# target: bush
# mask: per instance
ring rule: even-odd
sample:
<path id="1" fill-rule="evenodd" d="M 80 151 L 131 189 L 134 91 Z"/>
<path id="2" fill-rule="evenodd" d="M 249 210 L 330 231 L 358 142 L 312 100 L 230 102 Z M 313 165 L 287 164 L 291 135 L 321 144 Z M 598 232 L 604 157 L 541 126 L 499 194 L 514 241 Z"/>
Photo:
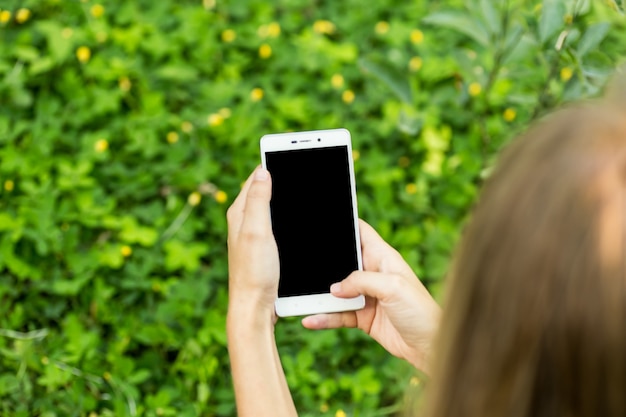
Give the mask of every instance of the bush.
<path id="1" fill-rule="evenodd" d="M 353 133 L 360 214 L 398 248 L 436 295 L 464 220 L 497 151 L 522 127 L 561 103 L 597 94 L 625 52 L 626 26 L 620 3 L 565 0 L 491 2 L 487 0 L 407 3 L 399 0 L 323 2 L 284 0 L 277 2 L 114 1 L 4 0 L 0 5 L 0 326 L 0 413 L 4 416 L 227 416 L 235 414 L 224 331 L 227 300 L 226 227 L 224 211 L 259 160 L 258 140 L 264 133 L 346 127 Z M 302 330 L 297 320 L 281 320 L 275 330 L 288 380 L 302 415 L 388 415 L 402 408 L 400 401 L 411 374 L 406 367 L 356 330 L 312 332 Z"/>

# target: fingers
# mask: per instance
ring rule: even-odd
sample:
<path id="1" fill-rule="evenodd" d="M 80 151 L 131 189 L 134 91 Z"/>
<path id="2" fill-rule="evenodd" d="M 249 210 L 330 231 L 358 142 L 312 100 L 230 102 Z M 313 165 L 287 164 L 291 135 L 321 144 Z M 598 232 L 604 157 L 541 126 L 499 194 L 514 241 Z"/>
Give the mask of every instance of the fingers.
<path id="1" fill-rule="evenodd" d="M 252 186 L 255 181 L 255 176 L 258 171 L 268 173 L 260 166 L 258 166 L 250 175 L 247 179 L 238 195 L 227 212 L 227 216 L 229 228 L 229 237 L 238 235 L 242 226 L 249 193 Z M 266 186 L 261 186 L 261 195 L 267 193 Z M 255 191 L 255 195 L 259 195 L 259 191 Z M 271 196 L 271 184 L 270 186 L 270 198 Z"/>
<path id="2" fill-rule="evenodd" d="M 356 312 L 352 311 L 347 312 L 328 314 L 321 314 L 305 317 L 302 321 L 302 325 L 306 328 L 314 330 L 331 329 L 346 327 L 349 328 L 355 328 L 358 324 Z"/>
<path id="3" fill-rule="evenodd" d="M 370 224 L 359 218 L 359 228 L 362 246 L 368 246 L 381 244 L 388 245 Z"/>
<path id="4" fill-rule="evenodd" d="M 269 172 L 262 168 L 257 168 L 254 172 L 252 178 L 252 182 L 249 187 L 243 211 L 243 220 L 239 233 L 242 234 L 257 236 L 266 236 L 272 234 L 270 215 L 270 202 L 272 190 L 271 180 Z"/>
<path id="5" fill-rule="evenodd" d="M 390 256 L 394 256 L 398 253 L 376 232 L 374 228 L 364 221 L 359 218 L 359 229 L 361 241 L 362 252 L 364 257 L 365 269 L 368 270 L 380 271 L 384 259 Z"/>
<path id="6" fill-rule="evenodd" d="M 364 271 L 355 271 L 342 281 L 338 283 L 334 283 L 330 288 L 332 295 L 342 298 L 352 298 L 361 295 L 372 297 L 380 301 L 384 301 L 395 294 L 401 294 L 403 283 L 405 280 L 402 276 L 394 274 L 388 274 Z"/>
<path id="7" fill-rule="evenodd" d="M 238 234 L 242 221 L 244 208 L 248 191 L 253 180 L 254 172 L 260 167 L 258 166 L 249 176 L 243 185 L 238 195 L 232 204 L 229 208 L 227 212 L 227 217 L 229 229 L 229 235 L 234 235 Z"/>
<path id="8" fill-rule="evenodd" d="M 399 274 L 408 277 L 413 277 L 414 273 L 410 267 L 404 260 L 398 251 L 390 245 L 368 224 L 364 220 L 359 219 L 361 243 L 363 256 L 364 269 L 367 271 L 381 272 Z"/>

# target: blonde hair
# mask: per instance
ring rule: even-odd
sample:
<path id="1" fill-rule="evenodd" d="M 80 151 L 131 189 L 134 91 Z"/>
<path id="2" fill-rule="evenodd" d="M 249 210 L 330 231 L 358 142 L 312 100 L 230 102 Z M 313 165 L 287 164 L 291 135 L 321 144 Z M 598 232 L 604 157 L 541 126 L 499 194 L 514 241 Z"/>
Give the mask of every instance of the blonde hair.
<path id="1" fill-rule="evenodd" d="M 626 110 L 609 100 L 567 108 L 551 115 L 505 149 L 494 172 L 486 184 L 457 252 L 449 277 L 449 288 L 426 409 L 427 417 L 462 417 L 626 416 Z"/>

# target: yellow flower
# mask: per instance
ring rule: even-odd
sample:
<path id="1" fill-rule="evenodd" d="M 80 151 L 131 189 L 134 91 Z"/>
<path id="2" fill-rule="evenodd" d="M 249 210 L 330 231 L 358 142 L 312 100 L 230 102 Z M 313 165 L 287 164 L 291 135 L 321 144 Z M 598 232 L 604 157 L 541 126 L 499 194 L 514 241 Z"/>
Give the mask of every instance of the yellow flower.
<path id="1" fill-rule="evenodd" d="M 259 88 L 255 88 L 251 91 L 250 96 L 250 97 L 253 102 L 257 102 L 263 99 L 264 95 L 264 93 L 263 89 Z"/>
<path id="2" fill-rule="evenodd" d="M 401 156 L 398 160 L 398 165 L 403 168 L 407 168 L 408 167 L 410 163 L 410 159 L 409 158 L 405 156 Z"/>
<path id="3" fill-rule="evenodd" d="M 81 63 L 85 63 L 88 62 L 91 56 L 91 52 L 89 48 L 85 46 L 82 46 L 77 49 L 76 54 L 76 55 L 78 59 Z"/>
<path id="4" fill-rule="evenodd" d="M 267 59 L 268 58 L 272 55 L 272 50 L 271 46 L 265 43 L 261 45 L 259 49 L 259 57 L 263 59 Z"/>
<path id="5" fill-rule="evenodd" d="M 415 29 L 411 31 L 410 38 L 411 42 L 416 45 L 423 43 L 424 37 L 424 35 L 422 31 L 418 29 Z"/>
<path id="6" fill-rule="evenodd" d="M 405 189 L 408 194 L 415 194 L 417 191 L 418 190 L 416 184 L 412 183 L 410 183 L 406 185 Z"/>
<path id="7" fill-rule="evenodd" d="M 63 29 L 62 28 L 61 34 L 62 38 L 67 39 L 71 38 L 73 35 L 73 29 L 68 27 L 67 27 Z"/>
<path id="8" fill-rule="evenodd" d="M 347 417 L 346 413 L 341 409 L 338 409 L 335 414 L 335 417 Z"/>
<path id="9" fill-rule="evenodd" d="M 233 42 L 236 38 L 236 33 L 234 30 L 230 29 L 227 29 L 223 31 L 221 35 L 222 40 L 227 43 Z"/>
<path id="10" fill-rule="evenodd" d="M 329 410 L 329 407 L 327 403 L 322 403 L 320 406 L 320 412 L 325 413 Z"/>
<path id="11" fill-rule="evenodd" d="M 416 72 L 420 70 L 422 68 L 423 64 L 423 60 L 421 57 L 415 56 L 410 59 L 409 64 L 409 68 L 411 72 Z"/>
<path id="12" fill-rule="evenodd" d="M 482 89 L 481 85 L 479 83 L 475 82 L 474 82 L 470 84 L 468 88 L 469 95 L 473 97 L 477 96 L 481 93 Z"/>
<path id="13" fill-rule="evenodd" d="M 193 125 L 192 123 L 188 121 L 184 121 L 181 125 L 181 130 L 186 133 L 190 133 L 193 129 Z"/>
<path id="14" fill-rule="evenodd" d="M 268 36 L 268 25 L 261 25 L 257 30 L 257 35 L 262 38 L 267 38 Z"/>
<path id="15" fill-rule="evenodd" d="M 267 27 L 267 32 L 268 36 L 274 38 L 278 37 L 281 33 L 281 28 L 279 23 L 275 22 L 271 22 Z"/>
<path id="16" fill-rule="evenodd" d="M 107 371 L 108 372 L 104 372 L 103 377 L 106 381 L 110 381 L 112 379 L 112 375 Z"/>
<path id="17" fill-rule="evenodd" d="M 99 417 L 99 414 L 97 412 L 93 411 L 89 413 L 88 417 Z"/>
<path id="18" fill-rule="evenodd" d="M 123 257 L 129 257 L 132 253 L 133 252 L 131 247 L 127 245 L 125 245 L 121 247 L 120 251 Z"/>
<path id="19" fill-rule="evenodd" d="M 360 157 L 360 152 L 357 150 L 352 150 L 352 157 L 354 161 L 357 161 Z"/>
<path id="20" fill-rule="evenodd" d="M 177 143 L 179 139 L 179 135 L 178 133 L 174 131 L 169 131 L 166 137 L 167 142 L 171 144 L 173 144 Z"/>
<path id="21" fill-rule="evenodd" d="M 91 14 L 94 18 L 99 18 L 103 15 L 105 11 L 104 7 L 100 4 L 94 4 L 91 8 L 90 10 Z"/>
<path id="22" fill-rule="evenodd" d="M 109 146 L 109 144 L 107 140 L 105 139 L 100 139 L 94 144 L 94 148 L 96 152 L 101 153 L 107 150 Z"/>
<path id="23" fill-rule="evenodd" d="M 14 181 L 12 180 L 6 180 L 4 183 L 4 189 L 8 192 L 10 192 L 14 190 Z"/>
<path id="24" fill-rule="evenodd" d="M 31 11 L 29 9 L 25 8 L 20 8 L 16 13 L 15 20 L 20 24 L 24 23 L 29 19 L 31 15 Z"/>
<path id="25" fill-rule="evenodd" d="M 503 117 L 505 121 L 510 122 L 512 122 L 516 117 L 516 112 L 515 110 L 511 108 L 507 108 L 503 113 Z"/>
<path id="26" fill-rule="evenodd" d="M 49 363 L 49 358 L 47 356 L 43 356 L 41 359 L 41 363 L 44 365 L 48 365 Z"/>
<path id="27" fill-rule="evenodd" d="M 196 206 L 200 203 L 201 199 L 202 198 L 200 193 L 196 191 L 197 192 L 192 192 L 188 197 L 188 204 L 192 206 Z"/>
<path id="28" fill-rule="evenodd" d="M 353 91 L 351 90 L 345 90 L 342 94 L 342 99 L 346 104 L 350 104 L 354 101 L 355 97 L 355 95 Z"/>
<path id="29" fill-rule="evenodd" d="M 156 282 L 152 283 L 151 287 L 154 292 L 161 292 L 162 290 L 161 284 L 159 282 Z"/>
<path id="30" fill-rule="evenodd" d="M 331 22 L 327 20 L 318 20 L 314 22 L 313 27 L 314 32 L 315 32 L 319 34 L 331 34 L 335 32 L 335 25 Z"/>
<path id="31" fill-rule="evenodd" d="M 224 120 L 223 116 L 219 114 L 215 113 L 208 115 L 208 124 L 213 127 L 219 126 L 223 124 Z"/>
<path id="32" fill-rule="evenodd" d="M 96 39 L 99 43 L 103 43 L 107 40 L 108 36 L 108 34 L 107 33 L 103 31 L 100 31 L 96 33 Z"/>
<path id="33" fill-rule="evenodd" d="M 565 67 L 561 69 L 560 73 L 560 77 L 562 81 L 566 82 L 571 79 L 573 75 L 573 71 L 572 68 L 568 67 Z"/>
<path id="34" fill-rule="evenodd" d="M 225 119 L 229 118 L 232 114 L 232 112 L 230 109 L 230 108 L 225 107 L 219 109 L 218 114 L 222 116 Z"/>
<path id="35" fill-rule="evenodd" d="M 417 377 L 413 376 L 410 380 L 410 385 L 412 386 L 416 386 L 420 384 L 420 380 Z"/>
<path id="36" fill-rule="evenodd" d="M 375 31 L 378 35 L 382 35 L 386 34 L 389 30 L 389 23 L 385 21 L 379 21 L 375 26 Z"/>
<path id="37" fill-rule="evenodd" d="M 219 190 L 215 192 L 214 197 L 216 201 L 220 204 L 222 204 L 226 202 L 228 197 L 226 193 L 227 192 L 221 191 L 223 190 Z"/>
<path id="38" fill-rule="evenodd" d="M 612 10 L 617 11 L 619 10 L 617 3 L 615 0 L 605 0 L 605 2 Z"/>
<path id="39" fill-rule="evenodd" d="M 331 85 L 336 89 L 343 87 L 344 83 L 344 77 L 340 74 L 334 74 L 331 78 Z"/>
<path id="40" fill-rule="evenodd" d="M 564 23 L 569 25 L 573 23 L 573 16 L 569 13 L 564 16 Z"/>
<path id="41" fill-rule="evenodd" d="M 257 33 L 259 37 L 264 38 L 270 37 L 275 38 L 279 36 L 281 32 L 281 28 L 279 23 L 275 22 L 272 22 L 267 25 L 262 25 L 258 28 Z"/>
<path id="42" fill-rule="evenodd" d="M 11 12 L 7 10 L 5 10 L 0 12 L 0 23 L 4 24 L 8 22 L 11 18 Z"/>
<path id="43" fill-rule="evenodd" d="M 203 0 L 203 7 L 207 10 L 209 10 L 213 9 L 216 5 L 216 0 Z"/>
<path id="44" fill-rule="evenodd" d="M 124 92 L 128 92 L 131 88 L 132 87 L 132 83 L 128 77 L 124 76 L 125 77 L 121 77 L 118 81 L 119 88 Z"/>

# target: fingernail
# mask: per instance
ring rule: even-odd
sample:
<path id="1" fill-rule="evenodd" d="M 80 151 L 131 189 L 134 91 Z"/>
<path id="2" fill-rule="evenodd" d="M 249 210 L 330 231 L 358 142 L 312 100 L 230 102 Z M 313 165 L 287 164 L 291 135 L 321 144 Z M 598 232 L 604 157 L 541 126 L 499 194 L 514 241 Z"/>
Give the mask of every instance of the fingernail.
<path id="1" fill-rule="evenodd" d="M 341 291 L 341 283 L 335 283 L 331 285 L 330 289 L 331 293 L 340 293 Z"/>
<path id="2" fill-rule="evenodd" d="M 310 317 L 305 317 L 302 321 L 303 325 L 314 326 L 318 324 L 318 320 L 314 317 L 312 317 L 308 316 Z"/>
<path id="3" fill-rule="evenodd" d="M 254 175 L 254 179 L 258 181 L 265 181 L 269 178 L 269 174 L 268 171 L 263 168 L 259 167 L 260 168 L 257 168 Z"/>

